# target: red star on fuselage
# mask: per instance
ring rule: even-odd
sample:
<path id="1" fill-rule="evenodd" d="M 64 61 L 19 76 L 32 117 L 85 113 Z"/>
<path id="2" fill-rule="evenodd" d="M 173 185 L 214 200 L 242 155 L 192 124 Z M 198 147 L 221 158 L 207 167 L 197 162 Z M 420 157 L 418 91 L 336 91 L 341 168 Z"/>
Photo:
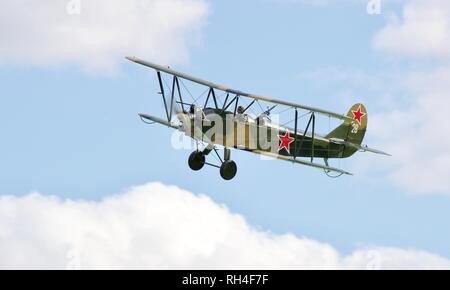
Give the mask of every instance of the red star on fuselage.
<path id="1" fill-rule="evenodd" d="M 361 104 L 356 111 L 352 111 L 353 115 L 353 119 L 356 120 L 361 126 L 361 121 L 362 117 L 366 115 L 366 113 L 363 113 L 361 110 Z"/>
<path id="2" fill-rule="evenodd" d="M 295 138 L 291 137 L 290 136 L 288 131 L 286 130 L 284 135 L 285 136 L 281 135 L 278 136 L 281 143 L 279 146 L 278 151 L 283 150 L 281 149 L 286 149 L 286 150 L 289 154 L 290 150 L 290 145 L 293 141 L 294 143 Z"/>

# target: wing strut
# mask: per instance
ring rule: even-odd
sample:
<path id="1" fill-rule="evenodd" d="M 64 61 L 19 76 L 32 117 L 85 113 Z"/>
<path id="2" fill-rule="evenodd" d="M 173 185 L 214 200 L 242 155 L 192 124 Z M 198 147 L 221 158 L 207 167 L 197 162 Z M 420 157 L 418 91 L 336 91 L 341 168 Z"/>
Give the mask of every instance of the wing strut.
<path id="1" fill-rule="evenodd" d="M 312 133 L 311 140 L 312 144 L 311 149 L 311 162 L 313 162 L 314 156 L 314 151 L 315 135 L 314 137 L 315 131 L 315 113 L 311 111 L 311 117 L 310 117 L 305 130 L 299 143 L 299 145 L 297 148 L 297 142 L 295 142 L 294 153 L 294 159 L 295 161 L 297 155 L 300 153 L 302 145 L 303 145 L 303 141 L 311 125 L 312 125 Z M 296 116 L 295 123 L 295 127 L 296 137 L 297 135 L 297 131 L 298 113 L 296 109 L 295 114 L 295 118 Z"/>
<path id="2" fill-rule="evenodd" d="M 238 96 L 236 95 L 227 105 L 225 101 L 224 106 L 222 110 L 224 111 L 228 109 L 229 106 L 233 104 L 233 102 L 235 102 L 237 100 Z M 227 100 L 229 95 L 230 94 L 227 94 Z"/>
<path id="3" fill-rule="evenodd" d="M 227 93 L 225 100 L 222 107 L 222 111 L 224 111 L 224 108 L 227 103 L 229 97 L 229 93 Z"/>
<path id="4" fill-rule="evenodd" d="M 213 98 L 214 104 L 216 109 L 220 109 L 218 107 L 217 99 L 215 93 L 214 88 L 210 88 L 205 102 L 204 108 L 206 108 L 210 97 L 211 95 Z"/>
<path id="5" fill-rule="evenodd" d="M 166 114 L 168 122 L 172 121 L 171 120 L 171 112 L 169 116 L 169 111 L 167 107 L 167 104 L 165 96 L 164 88 L 162 80 L 161 73 L 158 71 L 157 70 L 157 75 L 160 87 L 160 94 L 161 94 L 163 99 L 164 107 Z"/>
<path id="6" fill-rule="evenodd" d="M 185 102 L 184 104 L 181 93 L 180 88 L 178 77 L 174 76 L 174 79 L 176 83 L 178 93 L 180 101 L 182 108 L 183 113 L 186 113 L 186 109 L 185 111 L 184 106 Z"/>
<path id="7" fill-rule="evenodd" d="M 295 134 L 294 151 L 294 157 L 293 157 L 295 161 L 297 154 L 297 140 L 298 124 L 298 111 L 299 110 L 295 109 L 295 128 L 294 126 Z"/>
<path id="8" fill-rule="evenodd" d="M 314 156 L 315 134 L 315 114 L 313 111 L 311 115 L 312 121 L 312 146 L 311 163 L 313 162 Z"/>
<path id="9" fill-rule="evenodd" d="M 170 104 L 167 103 L 167 101 L 164 89 L 161 73 L 160 71 L 157 71 L 158 83 L 159 81 L 160 89 L 160 94 L 162 95 L 164 107 L 166 113 L 167 119 L 169 123 L 171 122 L 173 113 L 175 97 L 175 91 L 177 91 L 179 100 L 179 101 L 176 102 L 181 104 L 183 113 L 185 113 L 186 112 L 184 106 L 186 103 L 183 102 L 179 81 L 177 76 L 173 75 L 172 88 L 170 94 Z M 170 86 L 169 89 L 170 91 Z"/>
<path id="10" fill-rule="evenodd" d="M 234 118 L 236 116 L 238 105 L 239 99 L 239 95 L 237 95 L 236 98 L 235 106 L 234 111 Z"/>
<path id="11" fill-rule="evenodd" d="M 243 110 L 243 114 L 244 113 L 255 103 L 256 99 L 253 99 L 251 103 Z"/>

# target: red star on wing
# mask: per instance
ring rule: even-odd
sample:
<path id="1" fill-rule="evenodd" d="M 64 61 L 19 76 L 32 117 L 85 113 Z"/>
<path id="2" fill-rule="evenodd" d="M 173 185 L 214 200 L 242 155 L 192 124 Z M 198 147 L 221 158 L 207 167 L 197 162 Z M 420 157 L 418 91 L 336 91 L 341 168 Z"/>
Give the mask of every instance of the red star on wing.
<path id="1" fill-rule="evenodd" d="M 291 137 L 290 136 L 288 131 L 286 129 L 284 136 L 282 135 L 278 135 L 279 139 L 281 142 L 279 146 L 278 151 L 283 150 L 281 149 L 286 149 L 289 154 L 290 150 L 290 145 L 293 141 L 294 143 L 295 138 Z"/>
<path id="2" fill-rule="evenodd" d="M 363 113 L 361 110 L 361 104 L 356 111 L 352 111 L 353 115 L 353 119 L 356 120 L 361 126 L 361 121 L 362 117 L 366 115 L 366 113 Z"/>

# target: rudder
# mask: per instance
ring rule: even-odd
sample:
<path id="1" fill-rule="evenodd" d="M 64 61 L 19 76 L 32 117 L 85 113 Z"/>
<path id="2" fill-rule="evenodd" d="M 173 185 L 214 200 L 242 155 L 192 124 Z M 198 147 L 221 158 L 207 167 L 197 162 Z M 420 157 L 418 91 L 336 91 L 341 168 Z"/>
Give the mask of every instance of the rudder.
<path id="1" fill-rule="evenodd" d="M 362 103 L 358 103 L 353 105 L 350 109 L 347 114 L 348 117 L 352 118 L 352 121 L 348 120 L 344 121 L 341 125 L 337 127 L 329 133 L 326 137 L 329 138 L 334 138 L 342 140 L 358 145 L 362 143 L 366 131 L 368 120 L 368 116 L 367 111 L 365 107 Z M 343 157 L 347 157 L 351 155 L 356 152 L 355 148 L 346 147 L 343 153 Z"/>

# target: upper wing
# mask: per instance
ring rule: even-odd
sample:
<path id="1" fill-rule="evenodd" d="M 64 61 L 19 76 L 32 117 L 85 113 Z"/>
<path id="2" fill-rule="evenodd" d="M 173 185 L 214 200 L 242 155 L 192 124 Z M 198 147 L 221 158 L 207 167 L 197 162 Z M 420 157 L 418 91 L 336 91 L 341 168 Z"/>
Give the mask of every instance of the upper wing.
<path id="1" fill-rule="evenodd" d="M 281 105 L 289 106 L 289 107 L 302 109 L 318 113 L 332 117 L 342 120 L 346 120 L 353 121 L 353 119 L 345 115 L 325 110 L 304 105 L 276 99 L 271 98 L 248 93 L 233 89 L 220 85 L 191 76 L 184 73 L 172 70 L 172 69 L 155 64 L 145 61 L 133 56 L 127 57 L 127 59 L 136 63 L 155 69 L 155 70 L 164 72 L 184 79 L 222 91 L 240 96 L 248 97 L 254 99 L 268 102 Z"/>

